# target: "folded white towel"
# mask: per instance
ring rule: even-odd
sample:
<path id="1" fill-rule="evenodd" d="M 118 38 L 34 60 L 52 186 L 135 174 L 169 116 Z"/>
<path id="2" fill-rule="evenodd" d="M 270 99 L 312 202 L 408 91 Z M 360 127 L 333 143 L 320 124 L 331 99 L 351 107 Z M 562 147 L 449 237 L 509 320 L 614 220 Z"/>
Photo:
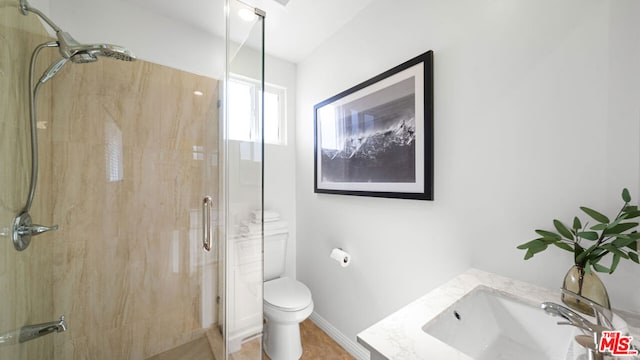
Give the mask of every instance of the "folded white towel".
<path id="1" fill-rule="evenodd" d="M 244 233 L 239 236 L 243 238 L 244 239 L 257 239 L 261 238 L 261 234 L 259 233 Z M 282 234 L 282 231 L 275 231 L 271 230 L 269 231 L 265 231 L 264 235 L 265 237 L 273 235 L 277 235 Z"/>
<path id="2" fill-rule="evenodd" d="M 288 230 L 288 222 L 281 220 L 277 221 L 269 222 L 265 222 L 264 224 L 249 222 L 242 222 L 239 229 L 241 234 L 254 233 L 261 233 L 263 226 L 265 232 L 280 232 Z"/>
<path id="3" fill-rule="evenodd" d="M 250 216 L 250 220 L 255 223 L 259 223 L 260 221 L 264 220 L 264 222 L 270 222 L 277 221 L 280 219 L 280 215 L 278 212 L 265 210 L 264 213 L 264 217 L 263 215 L 263 211 L 259 210 L 256 210 L 251 212 Z"/>

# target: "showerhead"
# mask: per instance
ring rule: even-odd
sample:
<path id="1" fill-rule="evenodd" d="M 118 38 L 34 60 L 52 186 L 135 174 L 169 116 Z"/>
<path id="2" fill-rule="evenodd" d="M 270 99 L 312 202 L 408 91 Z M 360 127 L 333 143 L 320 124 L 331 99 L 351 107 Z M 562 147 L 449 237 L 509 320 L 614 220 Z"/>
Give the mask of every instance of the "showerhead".
<path id="1" fill-rule="evenodd" d="M 90 54 L 85 52 L 80 52 L 72 56 L 70 60 L 74 63 L 79 64 L 89 63 L 94 62 L 98 60 L 96 56 Z"/>
<path id="2" fill-rule="evenodd" d="M 126 48 L 120 46 L 108 44 L 82 44 L 78 42 L 68 33 L 63 31 L 49 18 L 37 9 L 30 6 L 26 0 L 20 0 L 20 10 L 25 16 L 30 12 L 35 14 L 45 21 L 56 33 L 58 41 L 45 43 L 38 46 L 32 55 L 29 81 L 32 82 L 34 64 L 38 53 L 42 48 L 49 47 L 58 47 L 62 58 L 50 66 L 43 74 L 40 79 L 36 84 L 31 95 L 35 96 L 40 86 L 55 76 L 62 67 L 69 61 L 76 63 L 88 63 L 97 61 L 99 56 L 113 58 L 118 60 L 127 61 L 132 61 L 136 59 Z"/>
<path id="3" fill-rule="evenodd" d="M 98 60 L 98 56 L 108 57 L 125 61 L 132 61 L 136 59 L 127 49 L 119 46 L 107 44 L 91 44 L 87 45 L 78 43 L 67 33 L 59 31 L 57 45 L 63 58 L 51 65 L 43 74 L 39 81 L 38 87 L 55 76 L 62 67 L 69 61 L 78 64 L 94 62 Z"/>
<path id="4" fill-rule="evenodd" d="M 68 33 L 61 31 L 57 32 L 59 48 L 61 55 L 75 63 L 83 63 L 96 61 L 98 56 L 114 58 L 115 59 L 125 61 L 132 61 L 136 59 L 128 49 L 117 45 L 107 44 L 81 44 L 71 37 Z"/>
<path id="5" fill-rule="evenodd" d="M 82 44 L 78 42 L 68 33 L 63 31 L 50 19 L 44 14 L 36 8 L 30 6 L 27 0 L 20 0 L 20 10 L 25 16 L 29 12 L 34 13 L 46 22 L 56 33 L 59 50 L 63 58 L 70 60 L 75 63 L 87 63 L 97 61 L 97 56 L 110 57 L 118 60 L 127 61 L 132 61 L 136 59 L 134 55 L 127 49 L 120 46 L 109 44 Z"/>
<path id="6" fill-rule="evenodd" d="M 46 70 L 42 76 L 39 81 L 40 84 L 43 84 L 56 75 L 56 74 L 69 60 L 65 58 L 62 58 L 57 62 L 53 64 Z"/>

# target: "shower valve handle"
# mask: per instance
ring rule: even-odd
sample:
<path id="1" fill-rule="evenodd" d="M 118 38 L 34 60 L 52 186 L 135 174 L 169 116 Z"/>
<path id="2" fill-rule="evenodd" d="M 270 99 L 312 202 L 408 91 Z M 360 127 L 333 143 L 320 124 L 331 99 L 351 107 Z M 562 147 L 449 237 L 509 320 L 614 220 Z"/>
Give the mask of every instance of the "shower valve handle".
<path id="1" fill-rule="evenodd" d="M 46 226 L 35 224 L 30 225 L 32 226 L 23 226 L 18 229 L 18 233 L 23 236 L 28 235 L 35 236 L 49 231 L 56 230 L 60 227 L 57 225 L 50 226 Z"/>
<path id="2" fill-rule="evenodd" d="M 29 246 L 32 236 L 40 235 L 42 233 L 58 229 L 58 225 L 49 226 L 45 226 L 32 223 L 31 217 L 28 212 L 22 212 L 19 216 L 14 219 L 13 233 L 12 237 L 15 249 L 21 251 L 25 249 Z"/>

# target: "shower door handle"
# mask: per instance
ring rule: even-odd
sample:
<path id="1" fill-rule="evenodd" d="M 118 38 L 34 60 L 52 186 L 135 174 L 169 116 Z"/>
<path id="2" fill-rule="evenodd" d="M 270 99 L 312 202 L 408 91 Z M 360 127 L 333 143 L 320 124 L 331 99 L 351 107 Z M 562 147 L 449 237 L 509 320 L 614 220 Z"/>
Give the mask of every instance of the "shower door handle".
<path id="1" fill-rule="evenodd" d="M 211 213 L 213 205 L 213 199 L 209 196 L 204 197 L 202 206 L 203 208 L 203 249 L 208 252 L 211 250 L 212 246 L 213 232 L 211 222 Z"/>

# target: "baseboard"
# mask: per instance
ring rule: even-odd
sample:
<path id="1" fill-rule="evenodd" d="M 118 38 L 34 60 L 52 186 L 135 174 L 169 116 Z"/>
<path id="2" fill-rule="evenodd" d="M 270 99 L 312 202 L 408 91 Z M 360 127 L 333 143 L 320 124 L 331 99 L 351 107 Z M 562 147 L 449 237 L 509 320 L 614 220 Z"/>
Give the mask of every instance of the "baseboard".
<path id="1" fill-rule="evenodd" d="M 346 336 L 331 324 L 315 312 L 310 315 L 310 320 L 315 324 L 348 352 L 358 360 L 369 360 L 370 358 L 369 351 L 357 343 Z"/>

